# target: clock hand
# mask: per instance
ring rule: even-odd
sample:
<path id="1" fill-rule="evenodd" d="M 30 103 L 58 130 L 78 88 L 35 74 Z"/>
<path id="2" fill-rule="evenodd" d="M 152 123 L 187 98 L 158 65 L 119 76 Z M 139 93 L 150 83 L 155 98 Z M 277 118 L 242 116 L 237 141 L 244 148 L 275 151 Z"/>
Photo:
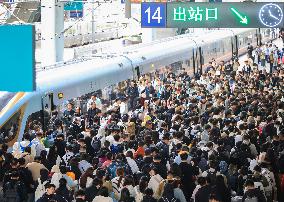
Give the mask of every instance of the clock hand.
<path id="1" fill-rule="evenodd" d="M 273 15 L 272 14 L 270 10 L 268 10 L 270 17 L 275 18 L 273 19 L 280 20 L 278 18 Z"/>
<path id="2" fill-rule="evenodd" d="M 271 17 L 277 20 L 280 20 L 278 18 L 273 15 L 270 15 Z"/>

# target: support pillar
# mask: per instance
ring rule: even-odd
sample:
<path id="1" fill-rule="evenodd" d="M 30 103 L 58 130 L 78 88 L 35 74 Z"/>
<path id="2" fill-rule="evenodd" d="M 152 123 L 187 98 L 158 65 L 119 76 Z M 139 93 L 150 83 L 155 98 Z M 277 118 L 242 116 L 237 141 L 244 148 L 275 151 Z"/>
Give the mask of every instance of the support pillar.
<path id="1" fill-rule="evenodd" d="M 41 50 L 42 66 L 46 66 L 55 64 L 57 62 L 63 61 L 64 47 L 64 32 L 63 34 L 64 26 L 64 3 L 59 0 L 41 0 L 41 31 L 42 29 L 41 36 Z"/>
<path id="2" fill-rule="evenodd" d="M 152 41 L 155 40 L 155 35 L 156 31 L 154 29 L 156 28 L 142 28 L 142 41 L 143 43 L 147 43 Z"/>

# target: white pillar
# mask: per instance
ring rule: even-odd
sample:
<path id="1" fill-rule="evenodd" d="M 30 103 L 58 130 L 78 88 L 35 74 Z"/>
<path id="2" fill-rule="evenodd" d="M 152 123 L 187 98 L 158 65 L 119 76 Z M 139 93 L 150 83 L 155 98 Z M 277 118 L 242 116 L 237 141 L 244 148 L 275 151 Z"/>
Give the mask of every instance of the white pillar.
<path id="1" fill-rule="evenodd" d="M 156 28 L 142 28 L 142 43 L 145 43 L 153 41 L 155 39 L 155 35 L 156 31 L 154 29 Z"/>
<path id="2" fill-rule="evenodd" d="M 41 45 L 41 52 L 42 66 L 52 65 L 63 60 L 64 46 L 64 33 L 62 33 L 64 29 L 64 4 L 58 0 L 41 0 L 41 38 L 42 36 Z"/>

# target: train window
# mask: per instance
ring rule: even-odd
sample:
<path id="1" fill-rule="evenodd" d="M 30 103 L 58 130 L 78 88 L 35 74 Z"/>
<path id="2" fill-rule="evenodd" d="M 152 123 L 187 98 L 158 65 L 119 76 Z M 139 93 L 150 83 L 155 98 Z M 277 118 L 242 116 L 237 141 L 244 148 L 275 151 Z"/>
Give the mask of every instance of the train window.
<path id="1" fill-rule="evenodd" d="M 185 63 L 188 67 L 189 65 L 190 67 L 191 61 L 190 61 L 192 58 L 189 60 L 186 60 Z"/>
<path id="2" fill-rule="evenodd" d="M 17 140 L 19 133 L 22 119 L 24 110 L 25 108 L 25 104 L 21 109 L 12 115 L 8 121 L 1 126 L 0 127 L 0 144 L 6 143 L 7 144 L 10 146 L 12 146 Z"/>
<path id="3" fill-rule="evenodd" d="M 217 46 L 216 57 L 221 57 L 223 55 L 222 50 L 222 46 L 223 46 L 222 42 L 218 43 Z"/>
<path id="4" fill-rule="evenodd" d="M 225 41 L 224 39 L 224 48 L 223 46 L 224 50 L 224 55 L 228 55 L 226 54 L 230 53 L 231 50 L 230 41 L 226 39 Z"/>
<path id="5" fill-rule="evenodd" d="M 4 92 L 0 92 L 0 113 L 1 111 L 13 98 L 16 94 L 17 93 Z"/>

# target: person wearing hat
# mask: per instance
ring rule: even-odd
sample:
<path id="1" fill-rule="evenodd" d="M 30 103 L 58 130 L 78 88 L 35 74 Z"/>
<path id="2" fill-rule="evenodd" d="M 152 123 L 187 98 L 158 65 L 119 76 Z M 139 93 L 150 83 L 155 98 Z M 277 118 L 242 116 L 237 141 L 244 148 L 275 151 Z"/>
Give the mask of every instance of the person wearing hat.
<path id="1" fill-rule="evenodd" d="M 49 183 L 45 185 L 46 191 L 44 195 L 39 199 L 35 202 L 48 202 L 52 201 L 61 202 L 67 202 L 67 200 L 61 196 L 56 194 L 55 191 L 56 186 L 53 184 Z"/>

